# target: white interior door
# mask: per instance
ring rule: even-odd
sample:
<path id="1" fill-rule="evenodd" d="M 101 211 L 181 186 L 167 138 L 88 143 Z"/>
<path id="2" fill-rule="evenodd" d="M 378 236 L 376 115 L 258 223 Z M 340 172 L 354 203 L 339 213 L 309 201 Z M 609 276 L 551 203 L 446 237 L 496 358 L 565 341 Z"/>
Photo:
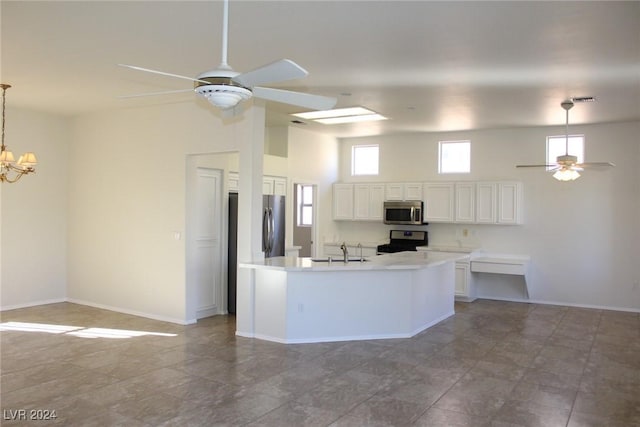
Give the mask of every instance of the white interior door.
<path id="1" fill-rule="evenodd" d="M 221 265 L 221 256 L 222 206 L 222 174 L 220 170 L 198 167 L 197 172 L 195 199 L 194 255 L 195 263 L 194 277 L 197 291 L 197 310 L 196 315 L 198 319 L 219 313 L 222 305 L 222 289 L 223 277 Z"/>

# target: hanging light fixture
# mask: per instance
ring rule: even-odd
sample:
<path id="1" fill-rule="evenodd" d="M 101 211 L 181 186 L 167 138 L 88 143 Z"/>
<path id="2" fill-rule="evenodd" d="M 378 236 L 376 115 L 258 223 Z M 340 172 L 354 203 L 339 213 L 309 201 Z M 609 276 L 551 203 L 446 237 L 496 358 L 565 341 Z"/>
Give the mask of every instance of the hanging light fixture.
<path id="1" fill-rule="evenodd" d="M 8 150 L 5 145 L 5 104 L 6 90 L 12 86 L 5 84 L 0 84 L 0 88 L 2 89 L 2 136 L 0 154 L 0 182 L 13 183 L 17 181 L 24 175 L 35 172 L 35 167 L 37 163 L 36 155 L 32 152 L 27 152 L 19 157 L 18 161 L 16 163 L 12 152 Z"/>
<path id="2" fill-rule="evenodd" d="M 577 156 L 569 155 L 568 148 L 569 131 L 568 127 L 569 123 L 569 111 L 574 105 L 573 100 L 566 100 L 561 103 L 561 107 L 566 111 L 565 134 L 565 155 L 557 157 L 557 162 L 561 167 L 553 175 L 554 178 L 560 181 L 571 181 L 580 177 L 578 170 L 583 170 L 580 168 L 575 166 L 577 163 Z"/>
<path id="3" fill-rule="evenodd" d="M 536 164 L 516 165 L 517 168 L 532 168 L 544 167 L 551 171 L 554 171 L 553 178 L 560 181 L 571 181 L 575 180 L 581 176 L 579 172 L 583 172 L 584 168 L 590 167 L 615 166 L 615 164 L 608 162 L 588 162 L 578 163 L 577 156 L 569 154 L 569 110 L 574 107 L 574 102 L 591 102 L 595 100 L 593 97 L 570 98 L 562 102 L 561 107 L 566 111 L 565 132 L 565 154 L 556 157 L 556 164 Z"/>

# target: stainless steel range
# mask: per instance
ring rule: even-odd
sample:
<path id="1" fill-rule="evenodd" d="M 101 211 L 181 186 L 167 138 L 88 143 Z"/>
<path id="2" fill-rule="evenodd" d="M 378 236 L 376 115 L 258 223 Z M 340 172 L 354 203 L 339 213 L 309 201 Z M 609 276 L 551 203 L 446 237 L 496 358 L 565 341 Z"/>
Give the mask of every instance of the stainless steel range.
<path id="1" fill-rule="evenodd" d="M 395 230 L 390 230 L 390 243 L 377 246 L 377 254 L 393 253 L 405 251 L 416 251 L 416 246 L 424 246 L 428 245 L 428 231 Z"/>

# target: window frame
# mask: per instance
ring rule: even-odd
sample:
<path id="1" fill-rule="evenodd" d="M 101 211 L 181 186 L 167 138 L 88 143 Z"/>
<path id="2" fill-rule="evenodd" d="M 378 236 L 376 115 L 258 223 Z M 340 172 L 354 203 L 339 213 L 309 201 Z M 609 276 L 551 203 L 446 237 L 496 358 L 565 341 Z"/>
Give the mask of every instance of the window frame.
<path id="1" fill-rule="evenodd" d="M 313 227 L 313 205 L 314 207 L 313 198 L 313 185 L 297 184 L 297 192 L 298 190 L 297 199 L 297 227 Z M 305 223 L 303 214 L 304 208 L 311 208 L 311 214 L 310 223 Z M 305 188 L 309 188 L 311 192 L 311 199 L 310 203 L 305 203 L 305 199 L 304 195 L 305 191 Z"/>
<path id="2" fill-rule="evenodd" d="M 568 135 L 569 141 L 568 149 L 566 148 L 567 144 L 567 134 L 563 135 L 552 135 L 546 137 L 546 164 L 552 165 L 556 163 L 557 157 L 559 155 L 564 155 L 568 152 L 569 155 L 573 155 L 577 157 L 577 163 L 583 163 L 585 160 L 585 150 L 586 140 L 584 134 L 572 134 Z M 550 150 L 552 141 L 558 141 L 561 145 L 561 150 L 555 152 L 560 153 L 552 158 L 550 156 Z M 572 149 L 571 139 L 578 140 L 580 144 L 579 148 L 580 152 L 575 151 L 575 145 Z M 551 171 L 555 166 L 546 168 Z"/>
<path id="3" fill-rule="evenodd" d="M 444 175 L 455 174 L 471 174 L 471 140 L 456 140 L 438 141 L 438 174 Z M 449 170 L 445 171 L 444 168 L 443 157 L 444 147 L 448 145 L 452 145 L 455 144 L 465 144 L 468 148 L 468 152 L 465 154 L 468 158 L 468 168 L 465 170 Z"/>
<path id="4" fill-rule="evenodd" d="M 351 176 L 379 176 L 380 157 L 379 144 L 363 144 L 361 145 L 353 145 L 351 151 Z M 360 149 L 370 149 L 375 147 L 377 156 L 376 157 L 375 172 L 357 173 L 356 169 L 357 165 L 358 158 L 357 151 Z"/>

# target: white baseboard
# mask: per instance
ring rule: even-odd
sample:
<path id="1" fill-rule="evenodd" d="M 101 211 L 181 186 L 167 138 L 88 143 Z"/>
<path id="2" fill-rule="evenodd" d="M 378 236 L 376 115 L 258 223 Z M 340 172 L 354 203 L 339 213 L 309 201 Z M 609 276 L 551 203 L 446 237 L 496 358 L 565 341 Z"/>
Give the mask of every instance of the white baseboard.
<path id="1" fill-rule="evenodd" d="M 37 306 L 51 304 L 66 302 L 68 300 L 65 298 L 55 298 L 57 299 L 44 300 L 36 301 L 20 304 L 5 306 L 0 307 L 0 312 L 12 310 Z"/>
<path id="2" fill-rule="evenodd" d="M 594 309 L 614 311 L 627 312 L 640 313 L 640 308 L 617 307 L 598 305 L 584 304 L 552 301 L 527 299 L 502 298 L 491 296 L 477 296 L 478 299 L 496 300 L 501 301 L 547 305 L 565 306 L 570 307 Z"/>
<path id="3" fill-rule="evenodd" d="M 142 312 L 140 311 L 127 309 L 101 304 L 91 302 L 72 298 L 68 298 L 66 301 L 73 303 L 107 310 L 141 317 L 182 325 L 192 324 L 197 322 L 197 320 L 187 319 L 179 319 L 165 316 Z"/>

